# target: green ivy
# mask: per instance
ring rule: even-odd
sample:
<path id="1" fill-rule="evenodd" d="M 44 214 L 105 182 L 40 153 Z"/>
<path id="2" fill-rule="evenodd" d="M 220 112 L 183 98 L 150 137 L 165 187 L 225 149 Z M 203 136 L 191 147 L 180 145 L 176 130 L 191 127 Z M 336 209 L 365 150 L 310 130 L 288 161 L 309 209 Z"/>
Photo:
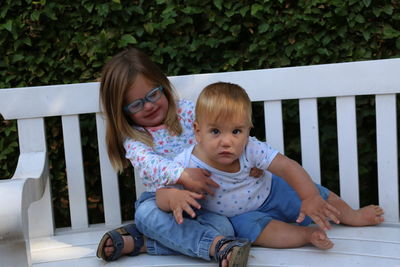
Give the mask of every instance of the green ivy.
<path id="1" fill-rule="evenodd" d="M 297 1 L 241 0 L 208 0 L 198 1 L 158 0 L 154 1 L 134 0 L 63 1 L 59 0 L 2 0 L 0 4 L 0 88 L 88 82 L 96 80 L 104 63 L 113 55 L 126 47 L 135 46 L 147 53 L 169 75 L 173 75 L 283 67 L 400 57 L 400 3 L 396 0 L 301 0 Z M 47 133 L 52 181 L 56 211 L 68 218 L 68 195 L 63 162 L 62 136 L 58 118 L 49 118 Z M 367 126 L 373 122 L 374 101 L 361 99 L 357 102 L 360 154 L 360 181 L 366 196 L 371 194 L 368 188 L 376 182 L 376 164 L 369 152 L 375 135 Z M 15 168 L 18 152 L 15 122 L 0 120 L 0 178 L 9 178 Z M 323 175 L 329 178 L 324 183 L 337 189 L 337 154 L 334 150 L 336 137 L 330 133 L 336 131 L 327 124 L 321 124 L 321 138 Z M 290 101 L 284 105 L 285 131 L 287 153 L 297 159 L 301 159 L 298 141 L 298 123 L 297 104 Z M 87 187 L 91 194 L 88 198 L 88 204 L 95 217 L 91 222 L 102 221 L 101 192 L 94 188 L 99 186 L 98 171 L 87 174 Z M 132 201 L 133 184 L 128 172 L 120 177 L 123 203 Z M 330 113 L 334 111 L 334 101 L 321 100 L 319 104 L 320 118 L 334 122 L 335 118 Z M 92 143 L 92 138 L 84 137 L 85 164 L 98 161 L 94 154 L 97 144 Z M 84 136 L 92 134 L 95 128 L 93 118 L 82 116 L 81 123 Z M 132 204 L 123 204 L 123 212 L 133 212 Z M 366 202 L 371 199 L 361 197 Z M 371 192 L 373 201 L 376 196 Z M 66 224 L 61 220 L 58 225 Z"/>

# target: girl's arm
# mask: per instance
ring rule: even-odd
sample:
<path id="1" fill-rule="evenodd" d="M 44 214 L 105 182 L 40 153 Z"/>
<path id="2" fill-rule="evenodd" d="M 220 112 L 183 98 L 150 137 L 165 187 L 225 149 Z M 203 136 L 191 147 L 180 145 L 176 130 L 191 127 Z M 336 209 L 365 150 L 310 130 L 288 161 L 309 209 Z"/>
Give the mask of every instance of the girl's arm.
<path id="1" fill-rule="evenodd" d="M 181 162 L 167 158 L 157 153 L 149 146 L 137 141 L 129 140 L 124 143 L 125 150 L 127 151 L 127 156 L 134 168 L 138 171 L 140 176 L 143 180 L 143 184 L 151 185 L 154 189 L 166 186 L 166 185 L 179 184 L 183 185 L 186 189 L 200 193 L 207 193 L 211 195 L 214 195 L 213 187 L 218 187 L 219 185 L 214 182 L 210 177 L 210 173 L 200 168 L 184 168 Z"/>
<path id="2" fill-rule="evenodd" d="M 293 160 L 279 153 L 278 153 L 272 161 L 268 168 L 269 171 L 282 178 L 291 186 L 295 189 L 302 201 L 302 204 L 297 222 L 303 221 L 306 215 L 310 216 L 322 229 L 326 230 L 330 228 L 329 219 L 333 220 L 336 224 L 340 222 L 337 218 L 339 211 L 327 202 L 321 197 L 317 188 L 308 174 L 300 164 Z"/>
<path id="3" fill-rule="evenodd" d="M 159 208 L 164 211 L 168 212 L 172 211 L 176 221 L 179 224 L 183 223 L 183 215 L 182 215 L 184 211 L 189 214 L 193 219 L 196 215 L 192 208 L 200 209 L 201 207 L 197 200 L 203 198 L 202 194 L 198 194 L 187 190 L 182 190 L 175 188 L 165 187 L 167 188 L 161 188 L 156 191 L 156 202 Z"/>

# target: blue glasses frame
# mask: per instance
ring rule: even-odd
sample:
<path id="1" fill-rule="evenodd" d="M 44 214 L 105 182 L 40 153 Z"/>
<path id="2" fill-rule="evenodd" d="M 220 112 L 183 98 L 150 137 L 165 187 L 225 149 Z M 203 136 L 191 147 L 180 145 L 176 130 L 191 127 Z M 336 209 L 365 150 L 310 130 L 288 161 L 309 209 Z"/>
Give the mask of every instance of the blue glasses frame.
<path id="1" fill-rule="evenodd" d="M 163 91 L 163 86 L 159 86 L 155 88 L 154 88 L 149 92 L 148 92 L 144 98 L 138 99 L 123 107 L 124 111 L 131 114 L 134 114 L 142 110 L 146 102 L 150 102 L 153 103 L 159 100 Z"/>

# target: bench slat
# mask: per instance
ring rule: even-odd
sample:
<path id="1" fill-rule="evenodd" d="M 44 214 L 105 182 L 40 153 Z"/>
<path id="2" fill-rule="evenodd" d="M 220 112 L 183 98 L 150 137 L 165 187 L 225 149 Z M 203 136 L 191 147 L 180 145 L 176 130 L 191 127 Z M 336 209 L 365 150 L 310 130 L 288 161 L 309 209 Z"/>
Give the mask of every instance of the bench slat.
<path id="1" fill-rule="evenodd" d="M 82 151 L 79 119 L 79 115 L 70 115 L 68 116 L 62 116 L 62 123 L 65 155 L 66 171 L 67 175 L 69 199 L 72 229 L 87 228 L 88 226 L 88 216 L 86 196 L 84 173 L 83 166 Z"/>
<path id="2" fill-rule="evenodd" d="M 337 97 L 336 100 L 337 122 L 337 130 L 339 166 L 340 193 L 340 197 L 344 199 L 353 209 L 358 209 L 360 205 L 359 194 L 354 192 L 359 192 L 358 171 L 357 135 L 356 122 L 356 115 L 355 96 L 349 96 L 347 97 Z"/>
<path id="3" fill-rule="evenodd" d="M 375 97 L 376 103 L 377 152 L 378 168 L 378 182 L 379 202 L 385 211 L 385 217 L 386 221 L 390 221 L 399 222 L 399 189 L 398 185 L 399 181 L 398 170 L 397 132 L 396 107 L 396 95 L 392 94 L 388 95 L 380 95 Z"/>
<path id="4" fill-rule="evenodd" d="M 264 104 L 265 131 L 266 135 L 266 140 L 273 148 L 277 150 L 284 155 L 284 143 L 283 126 L 282 109 L 282 105 L 281 101 L 277 100 L 278 101 L 265 101 Z"/>
<path id="5" fill-rule="evenodd" d="M 314 182 L 321 184 L 320 162 L 319 143 L 318 122 L 318 118 L 317 101 L 314 97 L 310 99 L 299 99 L 300 125 L 302 165 L 305 169 L 310 175 Z"/>
<path id="6" fill-rule="evenodd" d="M 112 166 L 108 156 L 105 141 L 105 123 L 103 118 L 100 113 L 96 113 L 96 119 L 98 142 L 99 156 L 101 177 L 102 191 L 104 210 L 105 221 L 106 225 L 116 225 L 121 224 L 121 213 L 119 187 L 118 180 L 118 176 Z"/>

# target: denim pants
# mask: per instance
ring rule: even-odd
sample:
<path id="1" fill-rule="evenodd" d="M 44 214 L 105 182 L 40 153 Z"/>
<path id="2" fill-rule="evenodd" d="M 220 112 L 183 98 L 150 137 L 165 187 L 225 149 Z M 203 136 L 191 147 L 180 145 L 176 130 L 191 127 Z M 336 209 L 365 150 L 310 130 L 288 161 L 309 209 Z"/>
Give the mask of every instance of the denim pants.
<path id="1" fill-rule="evenodd" d="M 177 224 L 174 217 L 171 212 L 165 212 L 159 209 L 156 203 L 155 197 L 155 193 L 151 192 L 144 192 L 137 201 L 135 205 L 136 209 L 135 216 L 135 220 L 138 230 L 148 237 L 146 244 L 148 254 L 157 255 L 175 255 L 180 254 L 210 260 L 210 248 L 213 241 L 217 236 L 234 236 L 234 230 L 228 218 L 205 210 L 197 210 L 195 219 L 185 216 L 182 224 Z"/>

